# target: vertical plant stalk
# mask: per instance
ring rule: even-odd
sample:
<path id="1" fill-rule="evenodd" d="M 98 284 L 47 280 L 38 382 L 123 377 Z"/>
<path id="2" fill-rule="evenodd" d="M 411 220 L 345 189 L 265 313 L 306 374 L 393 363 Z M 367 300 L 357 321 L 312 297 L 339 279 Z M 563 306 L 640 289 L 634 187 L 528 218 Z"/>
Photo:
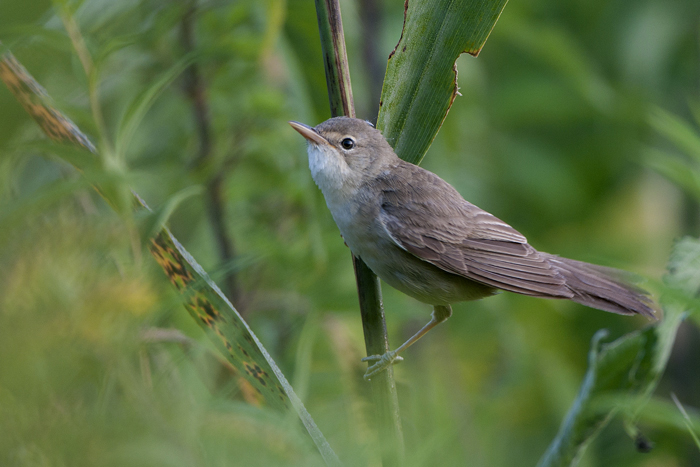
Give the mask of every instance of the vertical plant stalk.
<path id="1" fill-rule="evenodd" d="M 206 170 L 207 175 L 205 200 L 207 212 L 218 250 L 220 261 L 224 266 L 225 271 L 222 280 L 227 297 L 233 302 L 237 304 L 238 311 L 245 317 L 246 304 L 236 272 L 230 270 L 230 266 L 236 255 L 235 245 L 227 226 L 225 197 L 223 193 L 224 174 L 218 170 L 211 176 L 211 170 Z M 200 74 L 197 63 L 192 63 L 183 73 L 184 91 L 191 103 L 199 142 L 199 148 L 195 161 L 195 166 L 199 168 L 211 163 L 213 142 L 212 137 L 210 111 L 206 96 L 206 89 Z M 195 49 L 195 19 L 197 6 L 195 1 L 191 1 L 181 21 L 181 43 L 185 53 L 192 53 Z"/>
<path id="2" fill-rule="evenodd" d="M 328 92 L 332 116 L 344 116 L 355 117 L 355 113 L 340 10 L 338 0 L 315 0 L 325 67 Z M 404 448 L 403 435 L 393 370 L 391 365 L 387 370 L 373 377 L 370 382 L 374 407 L 375 421 L 382 462 L 385 467 L 403 465 Z M 367 354 L 371 355 L 384 354 L 389 348 L 379 279 L 364 263 L 361 259 L 353 255 L 353 263 L 355 272 Z"/>
<path id="3" fill-rule="evenodd" d="M 386 370 L 372 377 L 370 381 L 373 401 L 373 410 L 378 437 L 377 441 L 380 450 L 383 466 L 387 467 L 404 465 L 404 441 L 397 393 L 394 378 L 393 368 L 391 364 Z M 356 277 L 367 355 L 380 355 L 390 350 L 388 340 L 379 279 L 360 258 L 353 255 L 353 264 Z"/>
<path id="4" fill-rule="evenodd" d="M 322 47 L 331 114 L 333 117 L 340 116 L 355 117 L 355 112 L 346 50 L 341 15 L 338 0 L 315 0 L 320 37 Z"/>

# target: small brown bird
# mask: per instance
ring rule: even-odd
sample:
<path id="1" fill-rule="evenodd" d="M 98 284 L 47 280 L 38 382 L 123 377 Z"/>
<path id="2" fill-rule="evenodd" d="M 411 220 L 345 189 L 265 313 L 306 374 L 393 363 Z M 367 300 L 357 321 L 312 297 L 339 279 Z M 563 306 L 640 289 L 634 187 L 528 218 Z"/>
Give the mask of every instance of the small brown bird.
<path id="1" fill-rule="evenodd" d="M 368 356 L 363 361 L 375 362 L 365 373 L 366 380 L 401 358 L 399 354 L 435 326 L 452 315 L 451 303 L 485 298 L 502 290 L 538 297 L 570 300 L 605 311 L 626 315 L 639 314 L 656 319 L 654 304 L 644 292 L 622 280 L 622 271 L 563 258 L 538 251 L 528 244 L 525 237 L 503 221 L 468 202 L 449 184 L 433 173 L 400 159 L 378 130 L 363 120 L 337 116 L 313 128 L 297 122 L 290 122 L 291 126 L 307 139 L 310 170 L 347 245 L 385 282 L 408 295 L 435 307 L 430 322 L 400 347 L 383 355 Z"/>

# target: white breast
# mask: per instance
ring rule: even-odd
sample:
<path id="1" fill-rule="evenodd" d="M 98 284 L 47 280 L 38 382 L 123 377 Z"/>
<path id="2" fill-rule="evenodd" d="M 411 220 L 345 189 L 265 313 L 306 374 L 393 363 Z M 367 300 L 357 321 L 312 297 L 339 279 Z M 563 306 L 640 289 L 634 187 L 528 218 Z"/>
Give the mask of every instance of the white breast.
<path id="1" fill-rule="evenodd" d="M 329 147 L 309 144 L 308 149 L 310 171 L 315 182 L 323 193 L 327 205 L 347 244 L 355 254 L 360 254 L 357 250 L 365 239 L 366 220 L 359 219 L 354 199 L 357 193 L 357 185 L 353 171 L 349 168 L 342 156 L 334 151 Z"/>
<path id="2" fill-rule="evenodd" d="M 328 146 L 321 146 L 314 144 L 308 144 L 309 166 L 313 179 L 322 191 L 325 197 L 333 196 L 343 189 L 344 180 L 349 176 L 350 170 L 346 163 Z"/>

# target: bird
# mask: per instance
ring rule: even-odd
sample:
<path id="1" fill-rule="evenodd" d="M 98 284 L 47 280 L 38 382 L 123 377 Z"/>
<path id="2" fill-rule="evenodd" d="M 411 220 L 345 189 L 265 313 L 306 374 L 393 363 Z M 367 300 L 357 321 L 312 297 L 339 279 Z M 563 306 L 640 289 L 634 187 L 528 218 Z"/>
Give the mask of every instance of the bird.
<path id="1" fill-rule="evenodd" d="M 367 121 L 348 117 L 334 117 L 314 127 L 290 120 L 290 125 L 306 139 L 310 172 L 321 192 L 347 246 L 383 281 L 401 292 L 433 307 L 430 321 L 402 345 L 381 355 L 372 355 L 362 359 L 370 364 L 364 376 L 368 380 L 391 365 L 403 360 L 399 354 L 452 315 L 451 304 L 485 298 L 504 291 L 536 297 L 570 300 L 593 308 L 623 315 L 642 315 L 655 320 L 658 309 L 645 291 L 627 282 L 622 271 L 565 258 L 536 250 L 521 233 L 495 216 L 465 200 L 455 188 L 434 173 L 399 158 L 382 134 Z"/>

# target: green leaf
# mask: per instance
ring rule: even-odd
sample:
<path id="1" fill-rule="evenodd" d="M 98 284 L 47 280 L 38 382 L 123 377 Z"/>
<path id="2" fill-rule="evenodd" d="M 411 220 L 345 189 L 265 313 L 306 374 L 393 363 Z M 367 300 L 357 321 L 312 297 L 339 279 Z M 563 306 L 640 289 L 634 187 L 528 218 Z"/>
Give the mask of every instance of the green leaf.
<path id="1" fill-rule="evenodd" d="M 506 4 L 507 0 L 481 0 L 463 1 L 443 0 L 425 1 L 407 0 L 405 4 L 405 15 L 402 35 L 395 49 L 390 56 L 382 90 L 377 127 L 401 158 L 412 163 L 420 162 L 437 134 L 458 92 L 455 60 L 464 52 L 475 56 L 479 53 Z"/>
<path id="2" fill-rule="evenodd" d="M 671 293 L 662 300 L 665 316 L 662 322 L 649 326 L 642 330 L 628 334 L 608 344 L 600 344 L 607 331 L 600 331 L 594 336 L 589 357 L 589 367 L 578 394 L 557 435 L 538 464 L 539 467 L 572 466 L 576 465 L 590 442 L 617 412 L 622 412 L 630 425 L 634 425 L 651 396 L 666 366 L 678 327 L 685 316 L 687 302 L 679 299 Z M 684 239 L 676 245 L 669 261 L 669 272 L 664 279 L 669 287 L 686 295 L 696 290 L 700 282 L 698 267 L 700 263 L 700 242 L 695 239 Z M 611 404 L 611 400 L 616 400 L 617 404 Z"/>

